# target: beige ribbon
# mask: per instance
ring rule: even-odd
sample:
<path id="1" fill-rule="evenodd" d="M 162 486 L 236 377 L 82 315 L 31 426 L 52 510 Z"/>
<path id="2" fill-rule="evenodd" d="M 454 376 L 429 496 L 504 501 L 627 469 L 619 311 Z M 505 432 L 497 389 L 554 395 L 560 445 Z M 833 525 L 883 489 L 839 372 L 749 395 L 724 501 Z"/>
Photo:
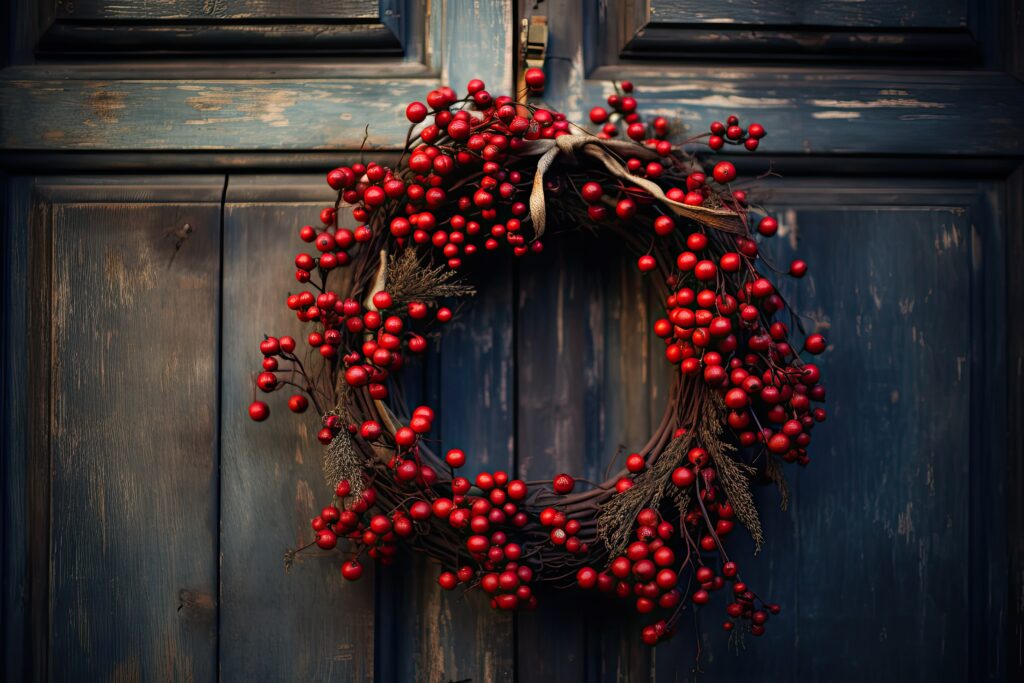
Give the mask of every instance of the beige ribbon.
<path id="1" fill-rule="evenodd" d="M 612 152 L 616 151 L 628 155 L 650 159 L 659 157 L 657 152 L 641 144 L 619 140 L 601 140 L 591 135 L 576 134 L 535 141 L 525 150 L 524 154 L 540 154 L 529 200 L 529 207 L 536 237 L 541 237 L 547 224 L 544 191 L 544 176 L 561 153 L 573 158 L 577 152 L 582 152 L 600 161 L 609 172 L 628 183 L 643 189 L 671 210 L 676 215 L 693 220 L 711 228 L 739 235 L 747 234 L 741 216 L 735 212 L 688 205 L 669 199 L 657 184 L 647 179 L 631 174 Z"/>

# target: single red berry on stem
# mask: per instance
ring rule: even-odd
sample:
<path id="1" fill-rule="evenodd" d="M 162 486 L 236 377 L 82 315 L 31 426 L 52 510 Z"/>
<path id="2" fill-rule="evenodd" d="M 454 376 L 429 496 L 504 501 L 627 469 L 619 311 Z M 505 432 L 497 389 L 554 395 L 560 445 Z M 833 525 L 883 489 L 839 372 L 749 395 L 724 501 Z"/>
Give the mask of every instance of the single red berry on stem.
<path id="1" fill-rule="evenodd" d="M 762 235 L 768 237 L 775 235 L 778 229 L 778 224 L 775 218 L 768 216 L 766 216 L 760 220 L 758 224 L 758 232 Z"/>
<path id="2" fill-rule="evenodd" d="M 524 75 L 524 80 L 526 85 L 531 91 L 538 92 L 544 90 L 546 79 L 543 70 L 536 68 L 529 68 Z"/>
<path id="3" fill-rule="evenodd" d="M 361 577 L 363 572 L 363 567 L 355 560 L 349 560 L 342 565 L 341 571 L 342 575 L 346 580 L 355 581 Z"/>
<path id="4" fill-rule="evenodd" d="M 269 407 L 265 402 L 259 401 L 255 401 L 248 407 L 248 412 L 251 419 L 257 422 L 265 421 L 270 415 Z"/>
<path id="5" fill-rule="evenodd" d="M 302 413 L 307 410 L 309 403 L 307 397 L 300 395 L 294 395 L 289 398 L 288 405 L 289 409 L 296 413 Z"/>
<path id="6" fill-rule="evenodd" d="M 736 178 L 736 171 L 735 167 L 732 163 L 725 161 L 717 163 L 713 170 L 713 176 L 717 183 L 724 184 L 730 182 Z"/>
<path id="7" fill-rule="evenodd" d="M 557 493 L 565 495 L 573 491 L 575 485 L 575 481 L 570 475 L 563 473 L 556 476 L 553 481 L 553 490 Z"/>

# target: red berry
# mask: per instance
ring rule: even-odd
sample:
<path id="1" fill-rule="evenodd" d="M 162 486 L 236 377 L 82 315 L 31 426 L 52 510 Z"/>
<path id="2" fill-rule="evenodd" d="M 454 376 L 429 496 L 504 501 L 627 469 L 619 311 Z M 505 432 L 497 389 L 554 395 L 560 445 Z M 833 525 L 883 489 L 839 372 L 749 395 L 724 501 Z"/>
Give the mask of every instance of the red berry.
<path id="1" fill-rule="evenodd" d="M 585 202 L 593 204 L 599 201 L 603 194 L 603 190 L 600 184 L 596 182 L 588 182 L 583 185 L 581 189 L 581 195 Z"/>
<path id="2" fill-rule="evenodd" d="M 736 169 L 732 163 L 723 161 L 716 164 L 713 170 L 713 176 L 717 183 L 724 184 L 730 182 L 736 178 Z"/>
<path id="3" fill-rule="evenodd" d="M 758 225 L 758 233 L 767 237 L 773 236 L 778 231 L 778 225 L 777 220 L 767 215 L 766 217 L 762 218 Z"/>
<path id="4" fill-rule="evenodd" d="M 553 481 L 553 490 L 557 493 L 564 495 L 572 492 L 575 485 L 575 480 L 568 474 L 563 473 L 556 476 Z"/>
<path id="5" fill-rule="evenodd" d="M 266 420 L 270 415 L 269 407 L 265 402 L 259 401 L 254 401 L 248 408 L 249 415 L 252 420 L 259 422 Z"/>
<path id="6" fill-rule="evenodd" d="M 306 397 L 301 395 L 294 395 L 289 398 L 288 405 L 289 409 L 296 413 L 303 413 L 308 407 L 309 403 Z"/>
<path id="7" fill-rule="evenodd" d="M 337 544 L 337 537 L 335 533 L 329 529 L 323 529 L 317 533 L 316 540 L 316 544 L 321 548 L 327 550 L 334 548 Z"/>
<path id="8" fill-rule="evenodd" d="M 406 111 L 406 115 L 410 122 L 415 123 L 421 123 L 426 117 L 428 112 L 427 108 L 423 103 L 417 102 L 413 102 L 408 105 Z"/>
<path id="9" fill-rule="evenodd" d="M 544 90 L 546 79 L 543 70 L 536 68 L 531 68 L 526 71 L 524 78 L 525 83 L 530 90 L 535 92 Z"/>
<path id="10" fill-rule="evenodd" d="M 641 272 L 649 272 L 655 269 L 657 265 L 655 258 L 650 255 L 643 255 L 638 260 L 638 267 Z"/>
<path id="11" fill-rule="evenodd" d="M 798 278 L 802 278 L 807 273 L 808 267 L 806 262 L 802 260 L 795 260 L 791 263 L 789 271 L 791 276 Z"/>
<path id="12" fill-rule="evenodd" d="M 257 377 L 257 385 L 263 392 L 270 392 L 277 386 L 278 382 L 276 375 L 271 372 L 262 372 Z"/>
<path id="13" fill-rule="evenodd" d="M 415 442 L 417 437 L 415 432 L 410 427 L 403 427 L 398 429 L 395 435 L 395 439 L 397 444 L 404 447 L 412 446 Z"/>
<path id="14" fill-rule="evenodd" d="M 360 435 L 368 441 L 376 440 L 382 433 L 382 426 L 376 421 L 372 420 L 368 420 L 363 422 L 360 428 Z"/>
<path id="15" fill-rule="evenodd" d="M 642 455 L 635 453 L 629 456 L 626 461 L 626 466 L 628 471 L 635 473 L 642 471 L 645 466 L 645 461 Z"/>
<path id="16" fill-rule="evenodd" d="M 672 217 L 665 215 L 660 215 L 654 221 L 653 226 L 656 234 L 660 236 L 665 236 L 671 234 L 675 227 L 675 222 Z"/>
<path id="17" fill-rule="evenodd" d="M 646 126 L 641 123 L 633 123 L 628 126 L 627 130 L 627 134 L 632 140 L 641 141 L 646 137 Z"/>
<path id="18" fill-rule="evenodd" d="M 825 350 L 827 345 L 824 337 L 820 334 L 811 334 L 805 341 L 804 347 L 808 352 L 816 355 L 821 353 Z"/>
<path id="19" fill-rule="evenodd" d="M 451 467 L 456 468 L 462 467 L 466 461 L 465 453 L 461 450 L 457 449 L 450 449 L 445 457 L 446 461 Z"/>
<path id="20" fill-rule="evenodd" d="M 695 480 L 695 476 L 693 472 L 689 467 L 681 466 L 675 469 L 672 474 L 672 480 L 675 485 L 680 488 L 686 488 L 692 486 Z"/>
<path id="21" fill-rule="evenodd" d="M 634 216 L 636 212 L 636 205 L 632 200 L 627 198 L 619 201 L 616 206 L 615 210 L 618 217 L 624 220 L 628 220 Z"/>
<path id="22" fill-rule="evenodd" d="M 598 578 L 598 573 L 593 569 L 589 567 L 583 567 L 578 571 L 576 576 L 578 585 L 582 588 L 587 589 L 593 588 L 597 584 Z"/>
<path id="23" fill-rule="evenodd" d="M 717 273 L 717 267 L 712 260 L 702 260 L 695 264 L 693 272 L 696 278 L 702 281 L 706 281 L 714 279 Z"/>
<path id="24" fill-rule="evenodd" d="M 767 446 L 770 451 L 776 454 L 783 454 L 790 450 L 791 445 L 789 437 L 781 433 L 776 433 L 767 441 Z"/>
<path id="25" fill-rule="evenodd" d="M 352 581 L 356 581 L 362 576 L 363 570 L 362 565 L 355 560 L 349 560 L 342 565 L 341 572 L 343 577 L 347 580 Z"/>

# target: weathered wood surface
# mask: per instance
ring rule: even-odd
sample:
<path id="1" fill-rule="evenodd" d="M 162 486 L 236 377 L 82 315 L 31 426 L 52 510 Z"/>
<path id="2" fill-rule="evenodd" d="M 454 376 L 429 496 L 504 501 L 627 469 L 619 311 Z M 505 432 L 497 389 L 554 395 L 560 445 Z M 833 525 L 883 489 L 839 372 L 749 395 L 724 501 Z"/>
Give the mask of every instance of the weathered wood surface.
<path id="1" fill-rule="evenodd" d="M 395 147 L 403 140 L 408 126 L 403 114 L 405 103 L 422 98 L 437 83 L 423 80 L 151 81 L 34 80 L 25 70 L 10 73 L 0 84 L 0 140 L 5 147 L 22 150 L 76 149 L 81 150 L 235 149 L 272 150 L 359 149 L 365 134 L 359 121 L 371 121 L 367 147 Z M 608 80 L 631 78 L 642 89 L 645 112 L 677 118 L 697 135 L 711 121 L 736 112 L 753 111 L 769 132 L 763 147 L 775 154 L 850 153 L 1020 155 L 1024 147 L 1016 133 L 1015 122 L 1024 111 L 1024 99 L 1015 80 L 999 75 L 964 75 L 962 79 L 907 73 L 844 72 L 824 79 L 816 72 L 802 69 L 713 73 L 696 69 L 670 70 L 651 82 L 649 68 L 631 66 L 602 71 L 581 90 L 562 106 L 576 117 L 612 92 Z M 555 73 L 572 68 L 554 64 Z"/>
<path id="2" fill-rule="evenodd" d="M 681 24 L 716 24 L 808 26 L 831 26 L 844 29 L 865 27 L 884 28 L 957 28 L 967 24 L 969 9 L 966 0 L 875 0 L 859 3 L 828 3 L 797 1 L 764 3 L 753 0 L 725 0 L 711 5 L 697 0 L 647 0 L 646 5 L 650 18 L 660 23 Z"/>
<path id="3" fill-rule="evenodd" d="M 668 368 L 651 342 L 652 311 L 647 307 L 654 294 L 636 269 L 634 257 L 619 246 L 577 233 L 551 237 L 543 254 L 523 261 L 519 273 L 519 294 L 517 305 L 518 444 L 520 475 L 528 479 L 549 479 L 558 472 L 569 472 L 592 481 L 604 481 L 608 472 L 623 469 L 625 456 L 643 446 L 664 409 L 669 380 Z M 631 681 L 650 669 L 650 652 L 630 647 L 639 622 L 627 614 L 624 619 L 608 619 L 604 610 L 613 602 L 585 596 L 544 592 L 539 612 L 519 616 L 519 671 L 540 680 L 580 681 L 609 679 L 619 676 Z M 609 668 L 596 653 L 623 651 L 626 655 Z"/>
<path id="4" fill-rule="evenodd" d="M 461 447 L 470 458 L 466 470 L 471 476 L 484 469 L 514 471 L 514 398 L 512 265 L 491 260 L 479 268 L 483 281 L 480 295 L 445 331 L 439 345 L 425 359 L 419 395 L 410 390 L 408 399 L 412 407 L 421 398 L 440 410 L 439 429 L 432 434 L 442 440 L 442 447 Z M 436 583 L 439 567 L 418 559 L 412 572 L 397 572 L 393 578 L 391 648 L 378 650 L 391 660 L 385 670 L 394 680 L 451 681 L 515 681 L 514 616 L 493 611 L 479 593 L 441 592 Z M 441 3 L 437 14 L 443 17 L 439 47 L 442 82 L 462 85 L 474 78 L 482 78 L 493 93 L 512 89 L 512 47 L 515 29 L 510 3 Z M 472 34 L 480 40 L 462 40 Z"/>
<path id="5" fill-rule="evenodd" d="M 320 19 L 328 21 L 353 21 L 380 18 L 380 3 L 375 0 L 322 0 L 315 3 L 298 3 L 287 0 L 177 0 L 171 2 L 153 2 L 149 0 L 121 0 L 115 3 L 104 0 L 77 0 L 72 4 L 59 2 L 57 16 L 81 21 L 112 19 L 137 22 L 197 20 L 217 19 L 222 20 L 238 19 L 268 21 L 290 19 Z"/>
<path id="6" fill-rule="evenodd" d="M 287 397 L 296 392 L 280 391 L 265 399 L 271 407 L 271 420 L 255 424 L 247 418 L 247 407 L 254 398 L 254 375 L 260 371 L 257 343 L 266 335 L 303 337 L 308 331 L 283 304 L 287 294 L 301 289 L 281 255 L 303 250 L 297 234 L 298 227 L 316 220 L 321 208 L 334 202 L 330 188 L 321 177 L 233 178 L 227 189 L 224 211 L 224 273 L 221 388 L 221 561 L 220 672 L 224 680 L 313 680 L 368 681 L 374 678 L 374 573 L 371 564 L 358 584 L 351 585 L 340 577 L 340 555 L 307 551 L 286 573 L 284 551 L 304 545 L 314 537 L 309 521 L 333 500 L 333 490 L 325 481 L 314 411 L 297 417 L 287 409 Z"/>
<path id="7" fill-rule="evenodd" d="M 33 300 L 33 305 L 50 311 L 52 385 L 39 389 L 51 396 L 50 453 L 34 452 L 32 458 L 49 459 L 50 499 L 48 614 L 33 616 L 49 622 L 49 671 L 53 679 L 212 678 L 217 670 L 217 589 L 218 476 L 217 385 L 220 210 L 221 177 L 187 179 L 185 183 L 121 177 L 116 185 L 73 181 L 52 186 L 48 223 L 38 227 L 53 233 L 52 289 L 49 300 Z"/>
<path id="8" fill-rule="evenodd" d="M 810 63 L 821 69 L 823 58 L 845 68 L 864 63 L 963 66 L 990 65 L 1002 56 L 998 44 L 1004 35 L 997 18 L 1002 8 L 990 0 L 967 3 L 954 0 L 938 2 L 915 2 L 876 0 L 852 3 L 791 2 L 769 3 L 739 0 L 711 4 L 685 0 L 652 0 L 648 2 L 607 3 L 590 21 L 601 38 L 596 48 L 606 64 L 632 58 L 692 61 L 723 60 L 755 64 L 769 60 Z"/>
<path id="9" fill-rule="evenodd" d="M 705 674 L 711 679 L 862 680 L 878 667 L 902 678 L 966 680 L 972 676 L 997 679 L 1006 659 L 999 637 L 961 638 L 961 624 L 984 622 L 994 634 L 1006 620 L 1005 567 L 996 529 L 979 545 L 976 525 L 992 524 L 991 499 L 999 494 L 1001 414 L 994 413 L 977 422 L 971 412 L 1001 405 L 971 388 L 980 385 L 998 393 L 1002 367 L 1001 322 L 983 313 L 1004 297 L 984 283 L 1000 277 L 1001 229 L 989 209 L 989 189 L 968 184 L 871 188 L 854 182 L 798 180 L 781 183 L 768 199 L 781 215 L 782 235 L 769 254 L 783 267 L 796 252 L 812 264 L 811 276 L 786 290 L 811 329 L 827 332 L 835 348 L 824 360 L 833 420 L 818 431 L 813 467 L 790 474 L 790 512 L 777 511 L 778 495 L 771 487 L 759 492 L 770 544 L 757 559 L 743 541 L 737 554 L 747 579 L 785 607 L 765 638 L 751 642 L 737 657 L 719 628 L 713 608 L 702 615 Z M 612 345 L 611 320 L 602 322 L 609 355 L 594 364 L 584 363 L 592 326 L 608 308 L 593 305 L 601 286 L 580 286 L 590 272 L 613 273 L 595 254 L 576 245 L 572 262 L 550 248 L 520 282 L 518 355 L 520 448 L 528 477 L 544 477 L 564 469 L 589 473 L 608 456 L 588 440 L 602 415 L 589 412 L 594 391 L 604 400 L 626 388 L 620 377 L 603 391 L 593 377 L 616 362 L 629 363 L 630 381 L 643 387 L 642 362 Z M 580 605 L 564 611 L 519 617 L 519 670 L 535 672 L 536 680 L 691 680 L 693 624 L 684 618 L 676 645 L 649 653 L 628 631 L 600 636 L 609 618 L 588 613 L 589 628 L 580 625 Z M 646 407 L 634 401 L 619 409 L 629 422 L 642 423 Z M 616 284 L 610 297 L 635 295 L 636 286 Z M 871 660 L 857 656 L 870 648 Z"/>
<path id="10" fill-rule="evenodd" d="M 813 267 L 792 300 L 841 345 L 824 360 L 833 417 L 816 435 L 813 466 L 791 478 L 790 512 L 778 512 L 773 489 L 759 490 L 771 543 L 754 562 L 749 544 L 737 551 L 748 578 L 785 607 L 764 638 L 735 653 L 711 608 L 702 618 L 705 680 L 995 679 L 1024 670 L 1021 660 L 1021 483 L 1019 272 L 1004 270 L 1002 239 L 1012 260 L 1020 255 L 1020 182 L 977 184 L 968 175 L 1000 178 L 1024 153 L 1018 123 L 1024 108 L 1019 82 L 1018 5 L 954 0 L 844 3 L 654 0 L 630 4 L 545 0 L 552 30 L 546 100 L 577 118 L 608 95 L 610 79 L 636 81 L 646 110 L 669 115 L 699 134 L 710 119 L 749 112 L 770 130 L 761 154 L 789 176 L 765 202 L 786 209 L 772 254 L 784 264 L 794 247 Z M 224 217 L 223 268 L 219 255 L 223 178 L 117 177 L 49 183 L 29 215 L 32 179 L 10 181 L 3 258 L 4 679 L 167 678 L 238 679 L 694 681 L 692 621 L 670 646 L 648 651 L 636 639 L 634 619 L 611 625 L 598 601 L 543 595 L 543 612 L 512 617 L 491 612 L 479 595 L 439 592 L 434 564 L 374 572 L 359 587 L 342 584 L 334 561 L 309 558 L 284 575 L 280 553 L 308 533 L 308 519 L 329 494 L 319 479 L 318 447 L 277 404 L 274 422 L 255 426 L 239 417 L 250 398 L 251 343 L 283 310 L 258 265 L 276 247 L 294 246 L 294 226 L 313 217 L 326 188 L 316 178 L 232 178 Z M 331 151 L 359 149 L 369 120 L 368 149 L 394 149 L 405 137 L 404 105 L 436 86 L 482 76 L 494 92 L 510 90 L 515 25 L 509 3 L 326 2 L 310 7 L 268 0 L 218 2 L 41 4 L 18 0 L 7 68 L 0 77 L 0 162 L 20 170 L 30 156 L 41 169 L 327 168 Z M 657 341 L 648 333 L 654 298 L 628 259 L 569 236 L 537 258 L 485 270 L 481 293 L 407 382 L 410 401 L 427 400 L 442 410 L 437 437 L 466 448 L 477 464 L 543 478 L 562 468 L 599 479 L 611 455 L 648 433 L 667 385 Z M 156 285 L 127 308 L 117 276 L 131 259 Z M 192 210 L 202 217 L 171 264 L 162 231 Z M 169 55 L 215 49 L 262 57 L 222 62 Z M 35 288 L 56 295 L 53 313 L 24 299 Z M 125 320 L 117 356 L 101 332 Z M 142 405 L 161 407 L 161 418 L 135 424 Z M 850 173 L 895 178 L 868 184 L 842 177 Z M 172 392 L 166 373 L 188 361 Z M 150 61 L 125 59 L 137 51 L 161 52 Z M 765 61 L 804 58 L 798 68 Z M 629 377 L 623 358 L 645 369 Z"/>
<path id="11" fill-rule="evenodd" d="M 398 0 L 358 0 L 351 2 L 336 0 L 319 3 L 300 3 L 277 0 L 187 0 L 171 2 L 150 2 L 146 0 L 126 0 L 114 3 L 97 0 L 78 2 L 54 2 L 52 7 L 39 7 L 34 38 L 37 53 L 65 58 L 77 55 L 113 55 L 197 53 L 222 57 L 225 50 L 235 54 L 266 54 L 269 49 L 278 57 L 299 53 L 330 55 L 386 54 L 401 57 L 407 38 L 423 32 L 422 9 L 417 2 Z M 28 12 L 35 13 L 38 3 L 31 0 L 13 0 Z M 415 25 L 407 37 L 406 28 L 410 17 Z"/>
<path id="12" fill-rule="evenodd" d="M 4 486 L 0 532 L 3 550 L 2 574 L 4 583 L 0 601 L 2 608 L 3 676 L 5 680 L 25 680 L 30 669 L 25 653 L 30 649 L 35 626 L 30 619 L 31 583 L 32 579 L 29 552 L 32 524 L 30 519 L 29 500 L 31 436 L 25 427 L 35 402 L 29 387 L 31 379 L 28 336 L 31 315 L 29 304 L 29 231 L 24 228 L 30 224 L 32 180 L 28 178 L 4 178 L 0 185 L 0 201 L 4 240 L 0 268 L 3 279 L 0 302 L 4 331 L 3 355 L 0 359 L 0 377 L 4 378 L 0 399 L 0 433 L 3 455 L 0 459 L 0 479 Z"/>
<path id="13" fill-rule="evenodd" d="M 494 259 L 474 270 L 480 277 L 479 294 L 445 329 L 434 350 L 425 360 L 419 392 L 415 384 L 407 391 L 410 410 L 422 401 L 437 409 L 439 427 L 430 436 L 439 439 L 438 449 L 459 448 L 466 451 L 468 462 L 463 475 L 473 477 L 481 471 L 514 471 L 514 421 L 513 286 L 511 265 Z M 463 680 L 514 681 L 514 620 L 512 614 L 493 611 L 479 590 L 443 592 L 437 585 L 439 565 L 416 559 L 413 572 L 401 571 L 392 585 L 398 591 L 392 598 L 397 608 L 392 612 L 396 632 L 395 653 L 400 653 L 395 664 L 396 680 L 453 681 Z"/>
<path id="14" fill-rule="evenodd" d="M 1016 255 L 1024 253 L 1024 230 L 1019 229 L 1024 223 L 1024 171 L 1018 170 L 1007 181 L 1007 211 L 1005 222 L 1007 226 L 1006 277 L 1007 302 L 1005 308 L 1009 339 L 1007 363 L 1008 391 L 1007 447 L 1006 454 L 1008 475 L 1005 484 L 1008 512 L 1006 519 L 1008 547 L 1010 613 L 1007 626 L 1008 678 L 1024 678 L 1024 573 L 1016 570 L 1024 565 L 1024 498 L 1016 493 L 1024 490 L 1024 321 L 1019 313 L 1024 307 L 1024 271 L 1017 267 Z"/>

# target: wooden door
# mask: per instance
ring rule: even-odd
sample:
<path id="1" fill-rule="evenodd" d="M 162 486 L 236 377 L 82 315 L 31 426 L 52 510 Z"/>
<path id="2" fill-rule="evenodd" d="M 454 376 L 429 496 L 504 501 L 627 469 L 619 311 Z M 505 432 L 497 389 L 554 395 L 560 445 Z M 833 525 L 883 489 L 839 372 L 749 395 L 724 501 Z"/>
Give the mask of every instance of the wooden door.
<path id="1" fill-rule="evenodd" d="M 383 681 L 1002 680 L 1022 675 L 1022 504 L 1021 302 L 1023 117 L 1015 7 L 1011 0 L 830 3 L 546 0 L 540 3 L 380 0 L 315 3 L 15 0 L 7 16 L 8 47 L 0 90 L 0 144 L 3 148 L 3 611 L 5 680 L 379 680 Z M 564 595 L 545 595 L 541 612 L 510 616 L 436 589 L 435 570 L 420 561 L 343 586 L 333 561 L 309 559 L 284 572 L 283 551 L 308 537 L 308 520 L 327 496 L 314 438 L 285 421 L 257 428 L 242 416 L 251 396 L 252 340 L 288 322 L 281 300 L 291 277 L 272 260 L 294 247 L 294 230 L 330 199 L 322 172 L 369 149 L 386 154 L 405 138 L 401 109 L 436 85 L 483 77 L 493 91 L 512 89 L 519 21 L 542 13 L 549 21 L 547 101 L 578 119 L 609 93 L 611 79 L 634 80 L 644 105 L 696 129 L 731 113 L 763 123 L 770 132 L 758 157 L 737 159 L 751 174 L 774 168 L 764 201 L 778 209 L 783 236 L 772 245 L 779 262 L 797 250 L 813 267 L 791 298 L 834 343 L 825 361 L 832 414 L 809 468 L 792 478 L 789 512 L 777 511 L 777 493 L 762 491 L 769 545 L 748 567 L 785 610 L 767 636 L 735 649 L 710 613 L 667 645 L 651 651 L 640 644 L 634 621 Z M 668 377 L 649 332 L 656 305 L 642 278 L 620 253 L 579 234 L 551 242 L 542 256 L 487 274 L 478 297 L 406 387 L 441 409 L 440 438 L 470 451 L 478 468 L 506 468 L 533 479 L 563 470 L 599 475 L 619 450 L 637 445 L 658 414 Z M 693 667 L 699 640 L 703 678 Z"/>

